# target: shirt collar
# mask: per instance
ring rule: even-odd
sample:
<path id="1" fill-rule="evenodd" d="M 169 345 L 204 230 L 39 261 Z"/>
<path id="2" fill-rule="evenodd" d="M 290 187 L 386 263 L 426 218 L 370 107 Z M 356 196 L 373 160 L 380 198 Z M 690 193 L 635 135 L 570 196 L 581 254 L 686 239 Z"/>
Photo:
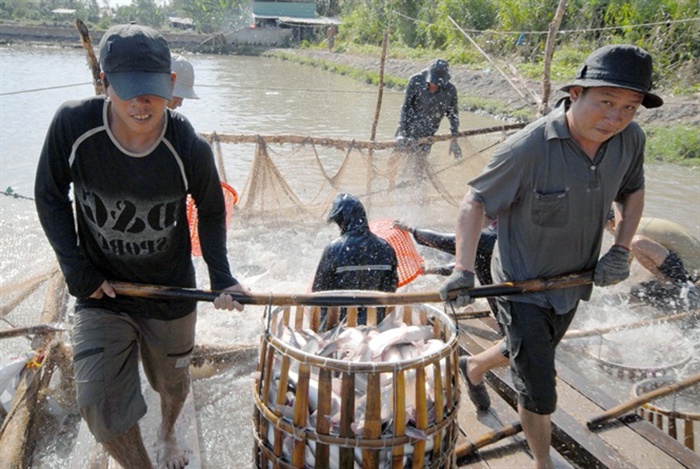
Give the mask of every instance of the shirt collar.
<path id="1" fill-rule="evenodd" d="M 568 139 L 572 138 L 566 120 L 566 112 L 571 102 L 569 97 L 564 97 L 559 100 L 551 112 L 546 116 L 545 137 L 547 140 L 558 139 Z"/>

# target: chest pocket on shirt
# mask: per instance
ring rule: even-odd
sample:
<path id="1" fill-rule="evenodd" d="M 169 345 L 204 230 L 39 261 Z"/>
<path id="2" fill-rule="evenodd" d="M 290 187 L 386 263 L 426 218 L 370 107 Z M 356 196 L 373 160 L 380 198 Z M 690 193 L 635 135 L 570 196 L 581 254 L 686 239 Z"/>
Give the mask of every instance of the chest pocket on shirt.
<path id="1" fill-rule="evenodd" d="M 567 224 L 569 216 L 569 192 L 567 188 L 565 191 L 548 194 L 541 194 L 535 190 L 532 206 L 532 217 L 533 223 L 539 226 L 547 228 L 558 228 L 563 227 Z"/>

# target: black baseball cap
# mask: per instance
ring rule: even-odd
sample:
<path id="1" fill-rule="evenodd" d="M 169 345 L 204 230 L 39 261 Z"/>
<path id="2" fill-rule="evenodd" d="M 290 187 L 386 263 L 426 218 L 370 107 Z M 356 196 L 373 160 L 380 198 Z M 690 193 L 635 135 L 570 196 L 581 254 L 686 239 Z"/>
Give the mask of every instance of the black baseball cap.
<path id="1" fill-rule="evenodd" d="M 168 44 L 161 34 L 149 27 L 135 24 L 115 25 L 108 29 L 100 41 L 99 50 L 101 68 L 119 98 L 125 100 L 144 95 L 153 95 L 172 100 L 173 87 L 171 71 L 171 57 Z"/>
<path id="2" fill-rule="evenodd" d="M 630 45 L 617 44 L 603 46 L 590 54 L 577 74 L 575 81 L 560 89 L 567 93 L 572 86 L 593 87 L 614 87 L 627 89 L 643 93 L 644 97 L 642 105 L 647 108 L 655 108 L 663 105 L 662 98 L 651 92 L 653 67 L 652 59 L 649 53 L 640 47 Z"/>
<path id="3" fill-rule="evenodd" d="M 426 79 L 427 82 L 441 87 L 445 86 L 450 81 L 449 66 L 448 61 L 441 59 L 435 59 L 430 65 L 428 69 L 428 73 Z"/>

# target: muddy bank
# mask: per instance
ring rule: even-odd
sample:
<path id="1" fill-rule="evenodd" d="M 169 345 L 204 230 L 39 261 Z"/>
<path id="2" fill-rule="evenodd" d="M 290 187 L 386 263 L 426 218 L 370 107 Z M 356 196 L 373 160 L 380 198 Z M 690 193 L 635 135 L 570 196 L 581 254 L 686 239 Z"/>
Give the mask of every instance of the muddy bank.
<path id="1" fill-rule="evenodd" d="M 514 84 L 517 90 L 496 70 L 474 70 L 464 65 L 451 66 L 452 81 L 456 86 L 461 96 L 497 101 L 501 105 L 513 112 L 525 110 L 536 112 L 538 104 L 533 95 L 542 96 L 542 85 L 540 81 L 513 78 L 509 75 L 510 82 Z M 649 110 L 641 107 L 637 120 L 643 124 L 666 125 L 700 125 L 700 93 L 690 96 L 678 97 L 664 90 L 657 90 L 665 102 L 663 107 Z M 380 68 L 380 57 L 343 53 L 333 53 L 319 49 L 280 49 L 270 51 L 273 55 L 276 51 L 309 59 L 325 61 L 356 69 L 378 73 Z M 399 59 L 387 59 L 385 66 L 385 75 L 405 79 L 425 68 L 429 64 L 423 61 Z M 559 97 L 564 95 L 557 90 L 565 83 L 552 83 L 552 91 L 550 95 L 550 106 L 554 105 Z"/>

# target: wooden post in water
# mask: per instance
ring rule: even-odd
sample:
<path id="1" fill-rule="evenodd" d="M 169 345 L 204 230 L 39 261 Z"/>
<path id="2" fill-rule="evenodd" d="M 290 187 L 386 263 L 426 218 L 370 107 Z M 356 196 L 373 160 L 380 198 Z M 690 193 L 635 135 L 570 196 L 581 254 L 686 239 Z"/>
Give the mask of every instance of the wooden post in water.
<path id="1" fill-rule="evenodd" d="M 374 142 L 376 138 L 376 131 L 378 124 L 383 97 L 385 63 L 390 31 L 391 11 L 389 11 L 387 28 L 384 34 L 382 45 L 378 86 L 377 105 L 376 103 L 375 113 L 371 129 L 370 141 Z M 371 188 L 373 176 L 373 166 L 372 162 L 373 158 L 373 150 L 369 149 L 369 157 L 370 163 L 368 166 L 368 172 L 366 185 L 367 201 L 367 208 L 368 214 L 371 207 Z"/>
<path id="2" fill-rule="evenodd" d="M 542 98 L 539 109 L 540 115 L 546 115 L 549 111 L 549 107 L 548 103 L 551 90 L 550 73 L 551 75 L 551 64 L 557 34 L 566 9 L 567 0 L 560 0 L 554 19 L 549 25 L 549 29 L 545 49 L 545 55 L 543 75 L 543 89 Z"/>
<path id="3" fill-rule="evenodd" d="M 80 35 L 80 42 L 86 52 L 88 65 L 91 70 L 95 92 L 96 95 L 104 94 L 104 87 L 100 75 L 100 65 L 98 60 L 95 55 L 88 29 L 82 20 L 76 18 L 74 26 Z"/>

